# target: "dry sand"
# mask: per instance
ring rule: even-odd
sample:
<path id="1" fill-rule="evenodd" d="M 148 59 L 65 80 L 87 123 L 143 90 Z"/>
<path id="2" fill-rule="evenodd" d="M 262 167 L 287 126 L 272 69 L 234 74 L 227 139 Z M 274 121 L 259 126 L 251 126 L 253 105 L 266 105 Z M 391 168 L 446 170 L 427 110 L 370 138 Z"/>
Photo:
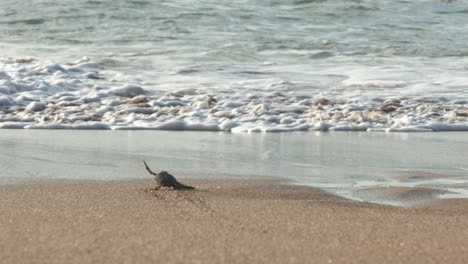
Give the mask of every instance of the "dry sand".
<path id="1" fill-rule="evenodd" d="M 0 186 L 0 243 L 1 263 L 468 263 L 468 213 L 466 201 L 452 201 L 450 206 L 440 201 L 432 207 L 407 209 L 348 201 L 325 193 L 313 188 L 282 185 L 280 180 L 189 180 L 181 181 L 198 187 L 196 191 L 144 191 L 154 183 L 150 181 L 91 182 L 54 182 Z"/>

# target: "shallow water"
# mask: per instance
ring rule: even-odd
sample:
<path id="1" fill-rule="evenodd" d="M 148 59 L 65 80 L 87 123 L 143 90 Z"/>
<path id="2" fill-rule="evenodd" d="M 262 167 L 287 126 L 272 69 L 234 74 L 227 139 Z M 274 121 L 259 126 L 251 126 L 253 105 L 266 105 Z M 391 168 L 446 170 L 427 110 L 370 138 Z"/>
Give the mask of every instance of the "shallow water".
<path id="1" fill-rule="evenodd" d="M 277 176 L 286 178 L 294 184 L 314 186 L 348 198 L 397 205 L 410 205 L 420 201 L 438 198 L 468 197 L 468 162 L 466 158 L 468 146 L 468 138 L 465 133 L 385 133 L 371 134 L 359 132 L 326 133 L 296 132 L 292 133 L 248 134 L 147 131 L 89 131 L 55 130 L 51 131 L 23 130 L 3 130 L 0 139 L 0 181 L 4 183 L 34 180 L 57 179 L 97 179 L 102 180 L 147 179 L 150 186 L 152 181 L 144 168 L 142 160 L 146 160 L 154 171 L 166 170 L 178 177 L 229 177 L 246 178 L 258 176 Z M 392 188 L 399 192 L 404 188 L 415 188 L 407 192 L 392 197 Z"/>
<path id="2" fill-rule="evenodd" d="M 245 132 L 275 132 L 308 130 L 411 131 L 468 131 L 468 89 L 466 76 L 468 31 L 467 1 L 418 0 L 414 1 L 371 1 L 367 0 L 337 1 L 262 1 L 258 0 L 218 1 L 122 1 L 58 1 L 36 0 L 25 2 L 6 0 L 0 4 L 0 128 L 90 129 L 144 129 L 199 130 Z"/>

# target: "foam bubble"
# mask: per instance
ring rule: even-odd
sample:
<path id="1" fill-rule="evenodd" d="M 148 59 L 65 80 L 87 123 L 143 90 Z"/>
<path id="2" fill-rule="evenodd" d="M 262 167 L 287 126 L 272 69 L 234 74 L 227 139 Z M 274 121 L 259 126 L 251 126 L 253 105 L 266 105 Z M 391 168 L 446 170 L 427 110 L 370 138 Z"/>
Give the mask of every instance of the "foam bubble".
<path id="1" fill-rule="evenodd" d="M 112 91 L 110 92 L 118 96 L 127 97 L 133 97 L 144 94 L 145 93 L 144 89 L 139 86 L 131 84 L 125 84 L 124 86 L 110 90 Z"/>
<path id="2" fill-rule="evenodd" d="M 37 112 L 42 111 L 47 107 L 44 104 L 36 101 L 34 101 L 27 105 L 25 109 L 26 112 Z"/>
<path id="3" fill-rule="evenodd" d="M 12 100 L 7 96 L 6 95 L 2 95 L 1 97 L 0 95 L 0 106 L 9 106 L 13 104 Z"/>

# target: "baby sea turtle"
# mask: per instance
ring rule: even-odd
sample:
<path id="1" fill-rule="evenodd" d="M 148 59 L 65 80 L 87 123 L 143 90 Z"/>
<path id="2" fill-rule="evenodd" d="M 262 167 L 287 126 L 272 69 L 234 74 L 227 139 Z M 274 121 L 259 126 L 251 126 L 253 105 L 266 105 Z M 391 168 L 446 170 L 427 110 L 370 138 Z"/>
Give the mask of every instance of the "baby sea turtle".
<path id="1" fill-rule="evenodd" d="M 176 190 L 191 189 L 195 189 L 194 187 L 185 185 L 177 181 L 174 176 L 165 171 L 162 171 L 158 173 L 154 173 L 148 166 L 145 161 L 143 161 L 145 165 L 147 171 L 154 176 L 154 178 L 158 185 L 154 189 L 156 190 L 162 187 L 171 187 Z"/>

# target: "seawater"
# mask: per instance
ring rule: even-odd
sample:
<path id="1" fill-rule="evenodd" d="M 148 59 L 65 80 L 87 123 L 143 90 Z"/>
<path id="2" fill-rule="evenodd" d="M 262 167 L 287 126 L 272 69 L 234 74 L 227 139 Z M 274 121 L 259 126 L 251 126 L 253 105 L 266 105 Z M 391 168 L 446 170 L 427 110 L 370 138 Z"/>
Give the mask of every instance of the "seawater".
<path id="1" fill-rule="evenodd" d="M 23 182 L 31 183 L 48 179 L 89 180 L 118 180 L 147 179 L 149 188 L 154 182 L 143 166 L 143 159 L 156 171 L 166 170 L 179 178 L 255 178 L 263 176 L 274 176 L 286 179 L 288 183 L 313 186 L 347 198 L 396 205 L 410 205 L 438 198 L 468 198 L 468 162 L 466 158 L 468 139 L 464 132 L 419 133 L 313 132 L 272 133 L 259 134 L 210 132 L 203 133 L 188 131 L 87 131 L 65 130 L 40 131 L 39 130 L 1 130 L 0 145 L 0 184 Z M 196 188 L 204 189 L 202 185 Z"/>
<path id="2" fill-rule="evenodd" d="M 0 128 L 91 129 L 142 129 L 197 130 L 243 132 L 276 132 L 305 130 L 413 131 L 468 131 L 468 79 L 466 72 L 468 65 L 468 3 L 464 1 L 420 0 L 413 1 L 367 0 L 334 1 L 304 0 L 282 1 L 273 0 L 195 1 L 180 0 L 166 1 L 125 1 L 121 0 L 57 1 L 38 0 L 24 1 L 3 0 L 0 6 Z"/>

